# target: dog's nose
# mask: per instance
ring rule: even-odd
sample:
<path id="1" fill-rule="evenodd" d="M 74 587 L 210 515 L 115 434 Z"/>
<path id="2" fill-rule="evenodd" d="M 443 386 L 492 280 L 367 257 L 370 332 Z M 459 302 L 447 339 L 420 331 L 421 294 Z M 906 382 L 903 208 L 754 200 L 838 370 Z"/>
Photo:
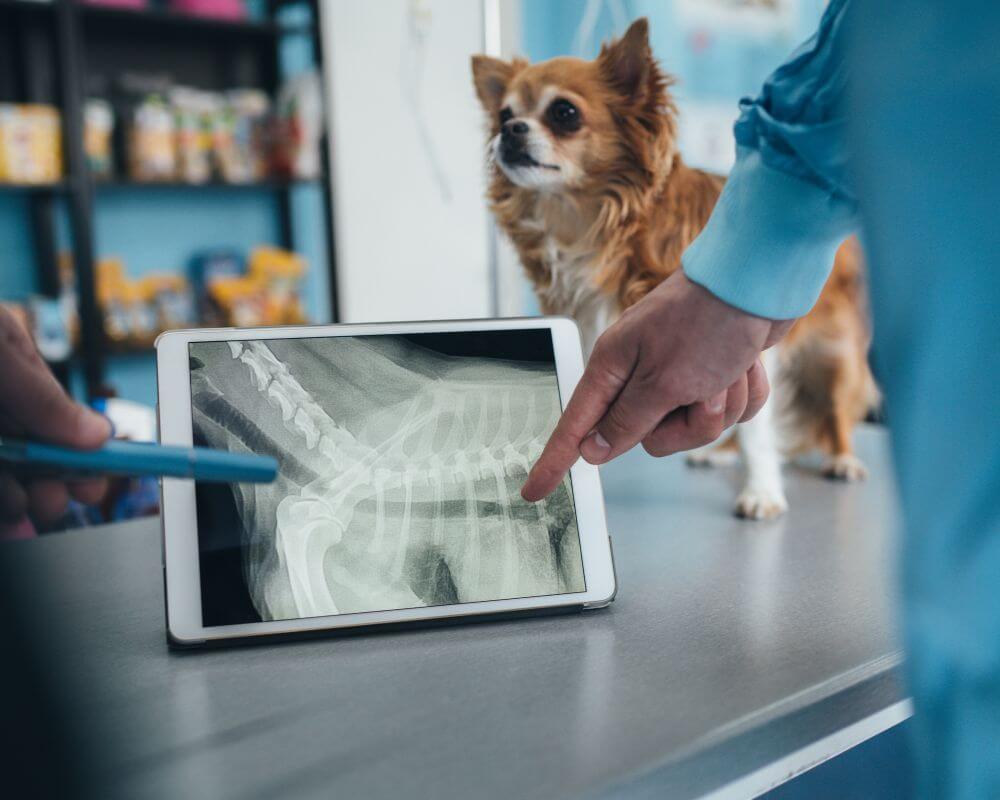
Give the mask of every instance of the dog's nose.
<path id="1" fill-rule="evenodd" d="M 529 127 L 525 121 L 514 119 L 504 123 L 502 127 L 502 136 L 507 139 L 525 136 L 529 131 Z"/>

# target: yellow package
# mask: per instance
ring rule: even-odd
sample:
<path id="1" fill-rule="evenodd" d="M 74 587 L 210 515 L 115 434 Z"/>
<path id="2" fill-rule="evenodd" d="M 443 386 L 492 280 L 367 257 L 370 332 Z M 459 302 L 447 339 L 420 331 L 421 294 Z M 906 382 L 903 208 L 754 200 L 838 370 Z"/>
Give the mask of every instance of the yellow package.
<path id="1" fill-rule="evenodd" d="M 305 260 L 295 253 L 278 248 L 268 247 L 257 247 L 251 254 L 248 267 L 249 276 L 258 281 L 263 288 L 264 301 L 263 316 L 265 325 L 288 325 L 305 323 L 306 319 L 300 296 L 301 284 L 307 269 Z"/>
<path id="2" fill-rule="evenodd" d="M 254 278 L 246 276 L 222 278 L 212 283 L 208 290 L 210 298 L 218 306 L 224 317 L 227 325 L 238 327 L 255 327 L 265 324 L 265 311 L 266 299 L 263 285 Z"/>
<path id="3" fill-rule="evenodd" d="M 62 178 L 61 118 L 58 110 L 54 107 L 37 104 L 0 104 L 0 182 L 26 184 L 54 183 Z"/>
<path id="4" fill-rule="evenodd" d="M 177 177 L 176 169 L 177 165 L 174 119 L 170 108 L 160 96 L 153 94 L 134 108 L 128 133 L 128 161 L 130 178 L 139 182 L 169 181 Z"/>
<path id="5" fill-rule="evenodd" d="M 131 328 L 127 307 L 130 299 L 124 274 L 124 266 L 120 259 L 106 258 L 98 261 L 95 272 L 95 293 L 103 314 L 105 333 L 109 340 L 119 342 L 128 338 Z"/>

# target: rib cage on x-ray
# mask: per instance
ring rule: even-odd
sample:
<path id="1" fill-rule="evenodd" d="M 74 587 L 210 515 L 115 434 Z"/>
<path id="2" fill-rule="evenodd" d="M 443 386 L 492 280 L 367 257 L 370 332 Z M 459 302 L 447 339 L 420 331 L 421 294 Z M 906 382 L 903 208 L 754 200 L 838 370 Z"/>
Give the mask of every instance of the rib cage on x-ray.
<path id="1" fill-rule="evenodd" d="M 191 345 L 193 414 L 196 434 L 214 447 L 276 455 L 281 465 L 278 481 L 270 485 L 237 484 L 232 490 L 242 526 L 243 573 L 254 607 L 265 620 L 576 592 L 585 590 L 578 532 L 568 478 L 553 496 L 539 504 L 524 503 L 518 490 L 559 416 L 559 397 L 554 365 L 442 355 L 397 336 L 198 343 Z"/>

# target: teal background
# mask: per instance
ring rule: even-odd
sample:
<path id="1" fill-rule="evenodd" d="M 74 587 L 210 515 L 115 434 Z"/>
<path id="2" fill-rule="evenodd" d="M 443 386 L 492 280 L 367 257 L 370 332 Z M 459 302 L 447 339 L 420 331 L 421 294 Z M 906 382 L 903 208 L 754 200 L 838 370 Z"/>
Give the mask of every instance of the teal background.
<path id="1" fill-rule="evenodd" d="M 724 29 L 691 29 L 678 14 L 677 5 L 673 0 L 621 0 L 628 20 L 648 16 L 653 48 L 663 67 L 680 80 L 674 92 L 680 98 L 737 101 L 741 96 L 756 93 L 767 76 L 781 63 L 798 44 L 814 32 L 825 4 L 825 0 L 799 0 L 796 22 L 789 31 L 767 36 L 757 36 Z M 587 4 L 581 0 L 522 0 L 523 52 L 533 61 L 569 54 L 590 58 L 597 54 L 601 42 L 623 33 L 617 27 L 608 2 L 603 3 L 594 35 L 582 53 L 572 53 L 575 35 Z"/>

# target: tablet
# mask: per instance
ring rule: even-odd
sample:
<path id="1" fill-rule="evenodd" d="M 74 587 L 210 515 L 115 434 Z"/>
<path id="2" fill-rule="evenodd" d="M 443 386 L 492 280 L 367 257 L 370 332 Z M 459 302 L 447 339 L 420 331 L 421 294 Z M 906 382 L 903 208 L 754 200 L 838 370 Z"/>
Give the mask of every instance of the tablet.
<path id="1" fill-rule="evenodd" d="M 157 339 L 158 416 L 162 443 L 272 456 L 279 461 L 278 478 L 271 484 L 211 484 L 171 478 L 162 479 L 162 524 L 168 639 L 175 646 L 194 646 L 262 636 L 459 621 L 603 607 L 613 599 L 616 585 L 598 470 L 581 459 L 552 496 L 532 505 L 518 493 L 584 369 L 578 330 L 569 318 L 533 319 L 171 331 Z"/>

